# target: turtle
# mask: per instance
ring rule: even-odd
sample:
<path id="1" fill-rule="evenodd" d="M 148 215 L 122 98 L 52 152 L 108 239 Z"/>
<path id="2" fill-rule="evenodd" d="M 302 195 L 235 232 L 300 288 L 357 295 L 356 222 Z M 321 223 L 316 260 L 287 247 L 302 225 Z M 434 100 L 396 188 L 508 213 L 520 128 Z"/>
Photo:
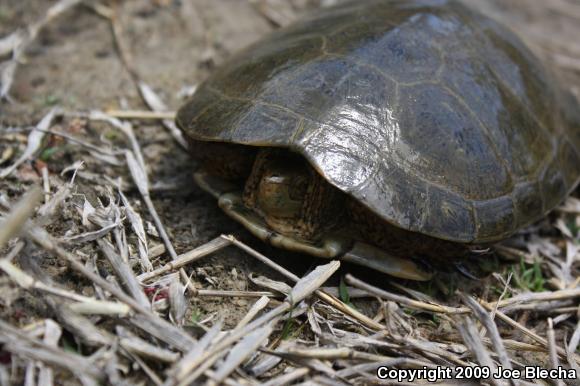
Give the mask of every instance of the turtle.
<path id="1" fill-rule="evenodd" d="M 553 210 L 578 184 L 580 173 L 580 110 L 577 100 L 539 58 L 507 27 L 455 0 L 371 0 L 340 3 L 275 32 L 238 53 L 216 69 L 178 111 L 175 122 L 183 132 L 198 163 L 195 179 L 199 186 L 214 196 L 222 209 L 260 239 L 276 247 L 324 258 L 336 258 L 361 264 L 390 275 L 413 280 L 430 280 L 434 270 L 423 263 L 435 259 L 444 263 L 455 256 L 465 256 L 473 248 L 501 241 Z"/>

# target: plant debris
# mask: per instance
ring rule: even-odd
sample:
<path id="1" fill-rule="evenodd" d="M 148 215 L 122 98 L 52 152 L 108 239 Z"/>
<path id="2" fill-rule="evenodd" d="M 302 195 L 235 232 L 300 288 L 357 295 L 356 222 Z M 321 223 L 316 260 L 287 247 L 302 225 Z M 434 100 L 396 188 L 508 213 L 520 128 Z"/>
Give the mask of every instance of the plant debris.
<path id="1" fill-rule="evenodd" d="M 216 204 L 193 187 L 186 142 L 172 120 L 184 90 L 189 90 L 237 47 L 210 24 L 217 17 L 225 27 L 244 17 L 255 37 L 289 22 L 308 9 L 329 5 L 332 1 L 293 0 L 288 2 L 255 0 L 225 5 L 220 1 L 87 2 L 62 0 L 37 9 L 36 18 L 18 20 L 17 28 L 0 39 L 0 110 L 7 110 L 0 119 L 0 385 L 31 384 L 279 385 L 300 383 L 315 385 L 412 384 L 411 378 L 379 380 L 378 368 L 405 370 L 408 375 L 448 368 L 456 375 L 460 369 L 504 371 L 498 378 L 481 372 L 475 379 L 438 379 L 440 384 L 546 385 L 578 384 L 576 380 L 514 379 L 505 375 L 533 367 L 556 371 L 580 370 L 580 194 L 578 190 L 550 215 L 467 264 L 477 273 L 475 281 L 457 273 L 441 273 L 426 284 L 388 278 L 338 261 L 323 261 L 275 250 L 255 241 L 220 213 Z M 36 52 L 66 45 L 80 31 L 73 18 L 89 21 L 99 30 L 98 48 L 90 61 L 117 65 L 116 90 L 103 83 L 108 94 L 97 102 L 90 98 L 67 102 L 62 96 L 25 100 L 26 84 L 47 82 L 30 74 L 27 63 L 39 60 Z M 529 2 L 511 0 L 482 6 L 504 22 L 511 17 L 537 51 L 561 69 L 573 93 L 580 95 L 580 51 L 573 39 L 554 39 L 544 29 L 570 36 L 580 34 L 579 7 L 571 1 Z M 148 63 L 160 58 L 152 48 L 144 55 L 137 47 L 139 28 L 146 28 L 164 61 L 164 46 L 176 45 L 173 54 L 186 56 L 181 66 L 158 70 Z M 76 41 L 57 58 L 61 64 L 73 59 L 84 47 Z M 181 71 L 188 83 L 166 85 L 162 74 Z M 183 40 L 167 38 L 164 34 L 178 26 Z M 12 8 L 0 4 L 0 22 Z M 194 79 L 184 72 L 194 67 Z"/>

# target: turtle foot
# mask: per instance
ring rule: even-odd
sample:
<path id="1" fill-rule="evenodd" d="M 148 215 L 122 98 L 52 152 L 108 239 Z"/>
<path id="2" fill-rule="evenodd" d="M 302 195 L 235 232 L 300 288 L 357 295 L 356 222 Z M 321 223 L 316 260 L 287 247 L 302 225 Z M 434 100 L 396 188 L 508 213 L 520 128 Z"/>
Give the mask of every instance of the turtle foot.
<path id="1" fill-rule="evenodd" d="M 343 255 L 342 260 L 365 266 L 398 278 L 420 281 L 428 281 L 433 277 L 433 273 L 422 268 L 410 259 L 401 258 L 391 255 L 384 251 L 371 245 L 361 242 L 356 242 L 351 250 Z"/>

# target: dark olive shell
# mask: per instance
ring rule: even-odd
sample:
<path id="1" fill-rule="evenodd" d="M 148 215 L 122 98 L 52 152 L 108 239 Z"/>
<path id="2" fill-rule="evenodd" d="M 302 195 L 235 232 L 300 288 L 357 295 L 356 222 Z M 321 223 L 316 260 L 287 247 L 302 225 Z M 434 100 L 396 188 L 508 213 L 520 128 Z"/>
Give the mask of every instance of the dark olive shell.
<path id="1" fill-rule="evenodd" d="M 406 0 L 402 1 L 356 1 L 325 10 L 299 23 L 278 31 L 234 57 L 210 77 L 178 112 L 177 122 L 188 137 L 199 140 L 288 148 L 303 155 L 328 181 L 397 227 L 464 244 L 499 240 L 540 217 L 560 202 L 580 181 L 580 125 L 578 101 L 564 91 L 518 37 L 495 22 L 455 1 L 433 0 Z"/>

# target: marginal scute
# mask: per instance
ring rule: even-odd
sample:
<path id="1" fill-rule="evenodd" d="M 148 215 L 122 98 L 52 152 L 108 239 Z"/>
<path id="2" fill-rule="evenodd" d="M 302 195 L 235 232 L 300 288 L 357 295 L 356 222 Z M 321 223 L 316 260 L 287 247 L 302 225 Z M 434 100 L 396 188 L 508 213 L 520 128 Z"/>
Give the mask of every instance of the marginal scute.
<path id="1" fill-rule="evenodd" d="M 248 109 L 252 108 L 253 102 L 245 100 L 224 99 L 223 95 L 214 92 L 210 90 L 202 90 L 200 100 L 194 98 L 193 102 L 197 108 L 188 109 L 177 116 L 177 122 L 180 126 L 184 124 L 188 126 L 196 127 L 195 132 L 188 133 L 193 139 L 204 140 L 218 140 L 231 141 L 231 132 L 235 128 L 241 117 L 245 115 Z"/>
<path id="2" fill-rule="evenodd" d="M 563 124 L 564 128 L 569 127 L 572 129 L 567 131 L 567 137 L 571 144 L 580 156 L 580 108 L 578 108 L 578 104 L 575 96 L 570 92 L 562 93 L 561 107 Z"/>
<path id="3" fill-rule="evenodd" d="M 178 111 L 177 122 L 190 139 L 231 142 L 248 145 L 285 147 L 303 155 L 326 180 L 386 221 L 396 226 L 446 240 L 467 243 L 495 241 L 540 218 L 578 184 L 580 171 L 580 107 L 516 36 L 507 29 L 453 0 L 371 0 L 351 2 L 327 9 L 295 25 L 280 30 L 232 58 L 201 85 L 195 95 Z"/>
<path id="4" fill-rule="evenodd" d="M 546 169 L 540 181 L 542 196 L 544 199 L 544 211 L 552 209 L 562 201 L 567 192 L 567 189 L 563 175 L 560 169 L 560 164 L 556 157 L 549 165 Z"/>
<path id="5" fill-rule="evenodd" d="M 505 237 L 512 233 L 515 228 L 516 222 L 514 208 L 514 204 L 510 196 L 503 196 L 495 199 L 484 201 L 476 202 L 474 208 L 477 221 L 477 239 L 483 242 L 496 239 L 498 236 Z"/>
<path id="6" fill-rule="evenodd" d="M 436 237 L 447 240 L 468 243 L 474 241 L 476 233 L 472 204 L 468 201 L 459 196 L 452 194 L 438 187 L 430 187 L 429 191 L 426 219 L 421 232 L 430 235 L 437 235 Z"/>
<path id="7" fill-rule="evenodd" d="M 562 143 L 558 152 L 559 164 L 561 169 L 565 184 L 568 189 L 575 186 L 579 178 L 578 173 L 578 169 L 580 166 L 580 154 L 567 139 L 563 139 Z"/>
<path id="8" fill-rule="evenodd" d="M 396 219 L 396 223 L 405 229 L 413 230 L 417 231 L 422 229 L 425 214 L 429 207 L 428 197 L 429 197 L 427 184 L 414 176 L 410 176 L 402 170 L 396 165 L 390 165 L 387 163 L 382 163 L 365 188 L 365 201 L 371 208 L 381 205 L 385 206 L 385 210 L 390 210 L 389 216 Z"/>
<path id="9" fill-rule="evenodd" d="M 544 205 L 539 183 L 536 181 L 531 182 L 524 182 L 516 184 L 513 194 L 513 201 L 515 206 L 516 218 L 517 222 L 516 227 L 518 228 L 529 224 L 532 219 L 536 219 L 542 215 L 544 210 Z"/>
<path id="10" fill-rule="evenodd" d="M 187 109 L 182 109 L 176 118 L 176 122 L 179 127 L 191 127 L 196 126 L 199 130 L 197 119 L 203 114 L 210 111 L 214 104 L 221 102 L 221 99 L 214 93 L 207 91 L 208 87 L 204 84 L 198 91 L 197 97 L 189 100 Z M 192 132 L 187 134 L 194 135 L 198 135 Z M 201 133 L 199 136 L 202 137 Z"/>

